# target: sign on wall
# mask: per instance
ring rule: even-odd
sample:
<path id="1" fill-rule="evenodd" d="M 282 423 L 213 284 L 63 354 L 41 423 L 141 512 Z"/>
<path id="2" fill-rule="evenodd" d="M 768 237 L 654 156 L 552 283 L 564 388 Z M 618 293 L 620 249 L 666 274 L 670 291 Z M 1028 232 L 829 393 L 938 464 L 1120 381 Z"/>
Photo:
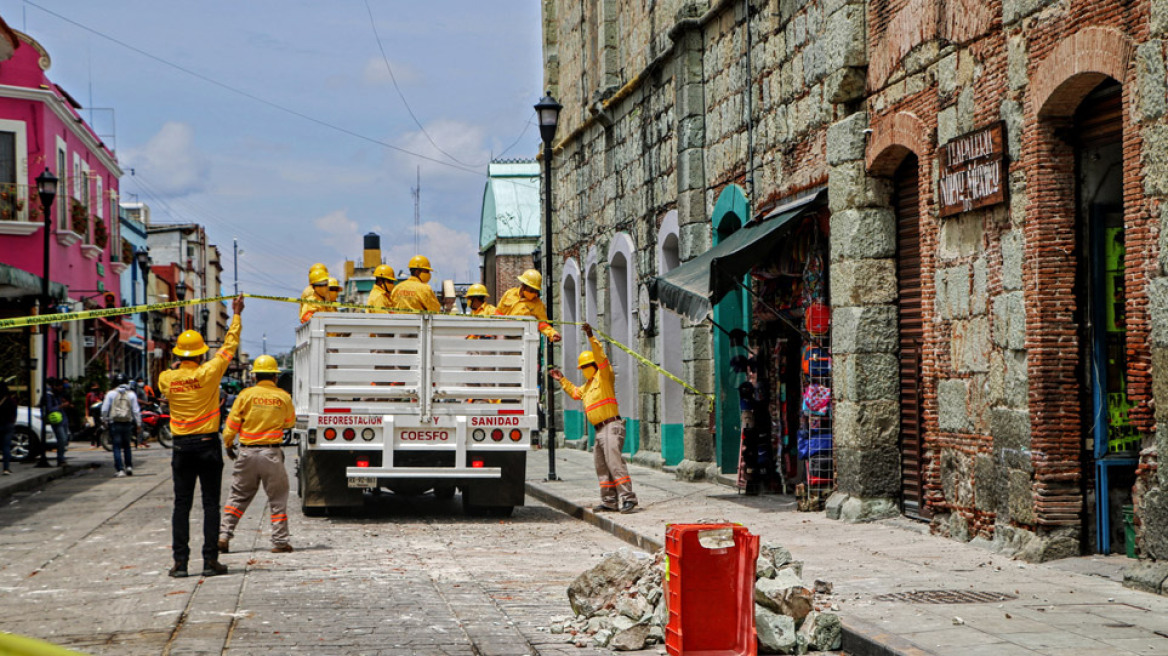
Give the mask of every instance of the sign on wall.
<path id="1" fill-rule="evenodd" d="M 939 182 L 940 216 L 945 217 L 999 204 L 1006 200 L 1007 181 L 1006 177 L 1004 123 L 998 122 L 953 139 L 939 149 Z"/>

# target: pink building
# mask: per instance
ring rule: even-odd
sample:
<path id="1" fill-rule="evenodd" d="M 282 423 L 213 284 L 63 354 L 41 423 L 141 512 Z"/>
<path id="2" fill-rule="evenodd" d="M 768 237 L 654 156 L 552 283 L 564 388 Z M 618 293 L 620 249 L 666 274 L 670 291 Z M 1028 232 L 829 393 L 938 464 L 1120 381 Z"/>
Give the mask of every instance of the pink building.
<path id="1" fill-rule="evenodd" d="M 36 179 L 46 168 L 59 178 L 58 191 L 52 208 L 49 250 L 51 293 L 59 304 L 74 310 L 120 303 L 119 275 L 127 265 L 118 226 L 118 186 L 121 173 L 115 154 L 80 116 L 81 105 L 46 76 L 51 59 L 42 46 L 27 35 L 9 30 L 4 34 L 16 37 L 16 46 L 9 59 L 0 64 L 0 317 L 24 316 L 36 312 L 43 268 L 44 218 L 36 188 Z M 39 380 L 39 367 L 48 365 L 49 376 L 81 377 L 88 365 L 108 359 L 108 351 L 118 347 L 110 322 L 86 321 L 51 327 L 49 358 L 40 353 L 40 339 L 35 330 L 0 331 L 0 378 L 9 378 L 19 390 L 31 389 L 28 384 Z M 37 369 L 29 372 L 30 359 L 37 359 Z"/>

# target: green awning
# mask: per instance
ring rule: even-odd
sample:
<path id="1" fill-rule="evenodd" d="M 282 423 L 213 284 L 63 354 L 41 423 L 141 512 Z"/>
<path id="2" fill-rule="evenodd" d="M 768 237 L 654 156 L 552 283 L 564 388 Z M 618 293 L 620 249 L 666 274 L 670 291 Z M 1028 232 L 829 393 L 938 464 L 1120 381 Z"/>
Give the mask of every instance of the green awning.
<path id="1" fill-rule="evenodd" d="M 661 306 L 698 322 L 706 319 L 715 304 L 734 288 L 751 269 L 763 260 L 805 213 L 822 207 L 825 194 L 819 193 L 785 206 L 767 216 L 764 221 L 740 229 L 709 250 L 655 279 L 656 294 Z"/>
<path id="2" fill-rule="evenodd" d="M 42 277 L 6 264 L 0 264 L 0 297 L 11 298 L 29 296 L 39 296 L 41 292 Z M 67 287 L 63 284 L 50 281 L 49 290 L 51 297 L 61 300 L 66 299 L 68 292 Z"/>

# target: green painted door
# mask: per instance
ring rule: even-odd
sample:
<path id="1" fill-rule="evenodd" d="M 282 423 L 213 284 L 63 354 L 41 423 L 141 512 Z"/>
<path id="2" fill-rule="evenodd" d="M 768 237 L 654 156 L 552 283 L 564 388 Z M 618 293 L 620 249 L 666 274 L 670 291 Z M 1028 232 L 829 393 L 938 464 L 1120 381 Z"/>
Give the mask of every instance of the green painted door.
<path id="1" fill-rule="evenodd" d="M 714 307 L 714 338 L 716 413 L 716 434 L 715 455 L 720 471 L 727 474 L 736 472 L 741 444 L 741 426 L 737 388 L 745 379 L 745 375 L 731 371 L 729 362 L 733 356 L 746 353 L 741 347 L 732 347 L 727 333 L 735 329 L 750 330 L 750 305 L 746 290 L 740 287 L 729 293 Z M 713 241 L 715 245 L 738 230 L 750 215 L 747 200 L 741 188 L 731 184 L 721 194 L 712 215 Z"/>

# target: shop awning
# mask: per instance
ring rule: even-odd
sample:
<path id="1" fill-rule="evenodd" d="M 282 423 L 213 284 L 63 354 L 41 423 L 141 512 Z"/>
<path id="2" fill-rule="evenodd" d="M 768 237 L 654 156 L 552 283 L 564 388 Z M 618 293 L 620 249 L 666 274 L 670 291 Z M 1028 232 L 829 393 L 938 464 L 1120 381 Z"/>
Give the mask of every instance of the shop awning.
<path id="1" fill-rule="evenodd" d="M 0 298 L 10 298 L 28 296 L 39 296 L 41 292 L 42 277 L 6 264 L 0 264 Z M 68 291 L 65 285 L 50 281 L 49 290 L 50 296 L 57 299 L 65 299 Z"/>
<path id="2" fill-rule="evenodd" d="M 706 252 L 655 279 L 657 299 L 663 307 L 697 322 L 704 320 L 718 301 L 737 285 L 752 268 L 761 262 L 805 213 L 822 207 L 826 194 L 819 193 L 780 207 L 766 217 L 764 221 L 742 228 Z"/>

